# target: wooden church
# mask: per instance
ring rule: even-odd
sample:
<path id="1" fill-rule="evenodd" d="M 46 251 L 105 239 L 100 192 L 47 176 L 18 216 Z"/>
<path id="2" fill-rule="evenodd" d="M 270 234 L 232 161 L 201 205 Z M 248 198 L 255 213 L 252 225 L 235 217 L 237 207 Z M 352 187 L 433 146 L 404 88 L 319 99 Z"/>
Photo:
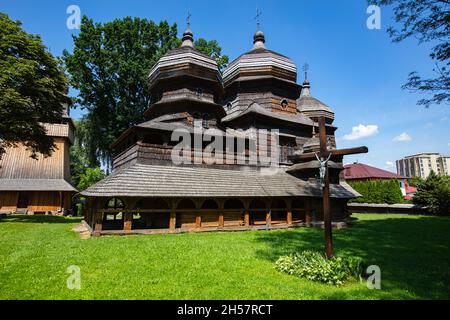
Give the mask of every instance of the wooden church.
<path id="1" fill-rule="evenodd" d="M 335 137 L 334 114 L 331 108 L 311 95 L 309 81 L 305 78 L 303 85 L 297 84 L 297 68 L 292 59 L 266 48 L 264 33 L 258 29 L 254 35 L 253 48 L 229 64 L 222 74 L 212 58 L 197 51 L 193 45 L 193 35 L 189 26 L 183 35 L 182 46 L 163 55 L 149 72 L 149 86 L 152 102 L 145 114 L 147 121 L 133 127 L 122 134 L 113 146 L 116 152 L 111 175 L 81 193 L 88 200 L 84 219 L 94 235 L 113 234 L 133 234 L 196 231 L 267 229 L 320 224 L 323 220 L 321 183 L 318 178 L 320 164 L 318 160 L 296 161 L 298 155 L 319 151 L 318 118 L 324 116 L 328 149 L 336 149 Z M 359 195 L 341 179 L 342 156 L 336 155 L 329 160 L 329 171 L 332 217 L 334 224 L 345 223 L 347 216 L 346 205 L 348 200 Z M 185 162 L 176 164 L 172 158 L 180 140 L 172 134 L 178 130 L 191 137 L 187 151 L 183 149 Z M 215 149 L 213 162 L 207 141 L 196 139 L 199 134 L 208 137 L 209 142 L 222 137 L 230 143 Z M 275 139 L 258 138 L 260 132 L 276 132 Z M 260 159 L 269 152 L 276 167 Z M 257 161 L 252 160 L 255 152 Z"/>
<path id="2" fill-rule="evenodd" d="M 74 140 L 74 126 L 69 114 L 69 106 L 65 105 L 62 123 L 43 123 L 48 135 L 54 138 L 55 150 L 50 157 L 44 157 L 41 153 L 36 160 L 30 157 L 31 153 L 22 145 L 15 147 L 6 148 L 6 152 L 0 160 L 0 213 L 24 213 L 28 214 L 41 213 L 63 214 L 71 208 L 71 198 L 77 191 L 70 183 L 70 159 L 69 149 Z"/>

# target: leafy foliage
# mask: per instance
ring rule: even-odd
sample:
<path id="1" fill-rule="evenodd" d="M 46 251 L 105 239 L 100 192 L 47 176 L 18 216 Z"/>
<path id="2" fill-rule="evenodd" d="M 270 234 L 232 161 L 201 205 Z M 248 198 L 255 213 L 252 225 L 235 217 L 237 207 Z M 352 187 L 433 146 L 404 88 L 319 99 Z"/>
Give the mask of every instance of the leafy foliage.
<path id="1" fill-rule="evenodd" d="M 391 204 L 404 202 L 398 180 L 389 180 L 385 181 L 379 180 L 370 180 L 366 181 L 359 181 L 349 182 L 350 185 L 358 192 L 363 196 L 352 200 L 352 202 L 361 203 L 386 203 Z"/>
<path id="2" fill-rule="evenodd" d="M 84 122 L 86 133 L 84 137 L 83 144 L 87 152 L 87 158 L 91 167 L 97 165 L 99 159 L 110 168 L 112 157 L 111 145 L 125 130 L 145 120 L 143 114 L 150 104 L 150 93 L 148 89 L 148 75 L 151 68 L 161 56 L 170 50 L 180 46 L 182 42 L 177 37 L 177 24 L 169 25 L 166 20 L 157 24 L 146 19 L 128 17 L 104 23 L 96 23 L 84 15 L 81 25 L 80 33 L 73 37 L 74 43 L 73 53 L 63 51 L 63 57 L 69 77 L 71 86 L 79 90 L 77 102 L 80 107 L 87 110 Z M 194 44 L 198 49 L 216 59 L 222 69 L 228 61 L 228 57 L 222 55 L 221 50 L 216 41 L 207 41 L 199 38 Z"/>
<path id="3" fill-rule="evenodd" d="M 303 251 L 300 253 L 296 253 L 286 256 L 281 256 L 275 263 L 275 269 L 285 273 L 310 280 L 339 286 L 343 284 L 344 281 L 350 277 L 358 279 L 362 276 L 363 268 L 363 262 L 361 258 L 355 257 L 335 257 L 331 259 L 327 259 L 324 255 L 318 252 L 310 251 Z"/>
<path id="4" fill-rule="evenodd" d="M 437 175 L 432 171 L 428 177 L 417 185 L 417 192 L 413 200 L 414 204 L 419 204 L 427 206 L 430 212 L 436 214 L 441 214 L 450 215 L 450 179 L 447 177 L 441 177 Z"/>
<path id="5" fill-rule="evenodd" d="M 428 107 L 432 104 L 439 104 L 443 103 L 450 104 L 450 2 L 447 0 L 369 0 L 368 2 L 373 4 L 386 6 L 391 5 L 395 6 L 394 11 L 396 23 L 402 26 L 398 29 L 389 26 L 388 32 L 394 42 L 400 42 L 411 37 L 418 39 L 420 45 L 422 43 L 432 42 L 437 43 L 432 47 L 430 56 L 435 62 L 435 77 L 430 79 L 424 79 L 416 72 L 410 72 L 408 81 L 403 87 L 404 89 L 433 95 L 430 97 L 419 100 L 418 104 Z"/>
<path id="6" fill-rule="evenodd" d="M 94 168 L 99 166 L 100 164 L 96 158 L 92 159 L 89 159 L 89 154 L 86 150 L 88 145 L 91 138 L 89 134 L 88 129 L 86 124 L 88 120 L 87 118 L 83 118 L 74 122 L 76 130 L 75 131 L 75 138 L 74 145 L 70 149 L 70 166 L 71 180 L 74 186 L 78 186 L 80 182 L 81 175 L 85 173 L 87 169 L 91 167 Z"/>
<path id="7" fill-rule="evenodd" d="M 202 38 L 198 38 L 194 43 L 194 47 L 201 52 L 207 55 L 212 57 L 217 63 L 220 71 L 222 72 L 226 67 L 228 64 L 229 60 L 228 56 L 224 55 L 223 56 L 221 52 L 222 50 L 221 48 L 216 40 L 207 41 Z"/>
<path id="8" fill-rule="evenodd" d="M 11 20 L 5 13 L 0 13 L 0 144 L 0 158 L 7 147 L 15 146 L 19 143 L 23 143 L 32 153 L 32 157 L 36 159 L 37 151 L 47 156 L 54 150 L 53 138 L 46 135 L 46 131 L 41 122 L 57 123 L 62 121 L 63 104 L 66 100 L 67 85 L 65 75 L 55 59 L 43 44 L 39 36 L 29 34 L 22 30 L 21 22 Z"/>
<path id="9" fill-rule="evenodd" d="M 412 177 L 408 179 L 408 184 L 411 186 L 416 187 L 421 183 L 423 182 L 423 179 L 419 177 Z"/>
<path id="10" fill-rule="evenodd" d="M 87 168 L 84 173 L 81 174 L 79 182 L 77 186 L 79 190 L 84 190 L 106 177 L 105 173 L 102 171 L 100 167 L 95 167 L 97 168 Z"/>

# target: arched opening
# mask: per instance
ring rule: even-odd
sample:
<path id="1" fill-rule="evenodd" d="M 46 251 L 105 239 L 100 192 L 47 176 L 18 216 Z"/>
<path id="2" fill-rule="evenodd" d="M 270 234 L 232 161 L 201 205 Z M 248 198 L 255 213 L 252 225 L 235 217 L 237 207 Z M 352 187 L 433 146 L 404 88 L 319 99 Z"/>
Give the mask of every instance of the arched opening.
<path id="1" fill-rule="evenodd" d="M 106 200 L 105 204 L 104 204 L 103 208 L 107 210 L 103 216 L 102 228 L 105 230 L 122 230 L 124 221 L 124 214 L 121 210 L 125 209 L 125 202 L 121 199 L 117 197 L 113 197 Z M 110 210 L 113 212 L 108 212 Z"/>
<path id="2" fill-rule="evenodd" d="M 272 201 L 271 208 L 271 224 L 286 224 L 287 222 L 287 209 L 286 202 L 282 199 L 277 199 Z"/>
<path id="3" fill-rule="evenodd" d="M 234 198 L 225 201 L 224 205 L 224 209 L 223 213 L 224 217 L 224 226 L 243 226 L 244 224 L 244 216 L 245 208 L 243 203 L 240 199 Z"/>
<path id="4" fill-rule="evenodd" d="M 295 223 L 300 223 L 305 222 L 305 213 L 306 215 L 305 206 L 305 200 L 303 199 L 294 199 L 292 202 L 292 222 Z"/>
<path id="5" fill-rule="evenodd" d="M 217 202 L 212 199 L 208 199 L 203 202 L 201 209 L 201 227 L 218 227 L 219 223 L 218 209 L 219 207 L 217 203 Z"/>
<path id="6" fill-rule="evenodd" d="M 170 221 L 170 215 L 169 206 L 165 200 L 160 198 L 146 198 L 139 200 L 136 204 L 136 213 L 133 214 L 133 229 L 168 229 Z"/>
<path id="7" fill-rule="evenodd" d="M 265 202 L 260 199 L 255 199 L 253 200 L 252 200 L 249 207 L 249 211 L 250 225 L 262 225 L 266 224 L 266 216 L 267 210 Z"/>
<path id="8" fill-rule="evenodd" d="M 196 226 L 196 207 L 194 202 L 190 199 L 183 199 L 178 203 L 176 211 L 177 211 L 176 216 L 176 227 L 179 228 L 195 228 Z"/>

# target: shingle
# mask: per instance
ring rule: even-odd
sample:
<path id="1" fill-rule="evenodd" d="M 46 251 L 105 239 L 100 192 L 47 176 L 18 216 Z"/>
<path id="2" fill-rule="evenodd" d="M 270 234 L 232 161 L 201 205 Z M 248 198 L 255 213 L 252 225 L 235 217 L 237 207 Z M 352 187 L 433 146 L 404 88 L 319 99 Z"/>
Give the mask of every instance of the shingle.
<path id="1" fill-rule="evenodd" d="M 81 193 L 85 196 L 102 196 L 106 197 L 119 196 L 152 197 L 271 197 L 308 196 L 321 197 L 321 185 L 303 181 L 292 176 L 283 171 L 279 171 L 273 174 L 265 174 L 259 171 L 228 170 L 199 167 L 165 166 L 136 164 L 130 167 L 118 171 Z M 331 196 L 341 198 L 352 198 L 356 194 L 339 185 L 331 185 Z"/>
<path id="2" fill-rule="evenodd" d="M 0 191 L 78 191 L 64 179 L 0 179 Z"/>

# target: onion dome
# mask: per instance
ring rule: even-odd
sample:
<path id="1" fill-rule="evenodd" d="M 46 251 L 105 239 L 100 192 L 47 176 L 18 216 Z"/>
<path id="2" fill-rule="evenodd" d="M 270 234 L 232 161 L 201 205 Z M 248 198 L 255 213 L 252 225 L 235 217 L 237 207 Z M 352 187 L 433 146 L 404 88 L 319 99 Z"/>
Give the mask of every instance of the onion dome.
<path id="1" fill-rule="evenodd" d="M 324 116 L 327 123 L 331 124 L 334 120 L 334 113 L 330 107 L 319 100 L 310 95 L 310 84 L 309 80 L 305 79 L 304 83 L 303 83 L 301 95 L 297 101 L 297 107 L 298 111 L 302 113 L 317 122 L 320 116 Z"/>
<path id="2" fill-rule="evenodd" d="M 265 36 L 263 32 L 259 30 L 254 34 L 253 41 L 253 49 L 242 55 L 229 64 L 229 65 L 223 74 L 223 80 L 225 86 L 234 81 L 252 80 L 254 79 L 272 77 L 278 78 L 289 82 L 296 83 L 297 75 L 297 69 L 295 63 L 287 57 L 270 50 L 265 47 Z"/>

